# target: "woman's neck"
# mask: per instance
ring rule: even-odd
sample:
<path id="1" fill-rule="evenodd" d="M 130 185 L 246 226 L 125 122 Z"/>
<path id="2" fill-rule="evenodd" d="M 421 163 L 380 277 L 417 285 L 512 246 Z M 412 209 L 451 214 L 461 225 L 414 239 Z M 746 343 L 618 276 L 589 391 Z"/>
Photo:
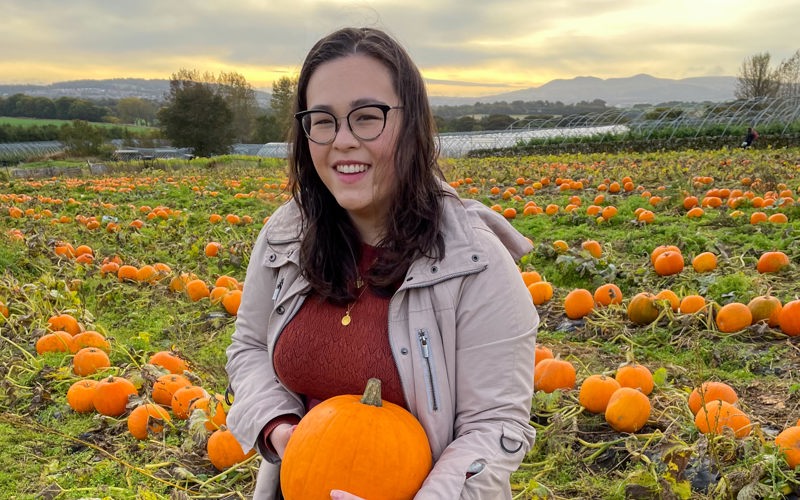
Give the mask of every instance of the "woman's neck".
<path id="1" fill-rule="evenodd" d="M 383 224 L 380 222 L 381 218 L 377 216 L 377 214 L 370 216 L 363 216 L 360 214 L 349 213 L 350 217 L 361 238 L 362 242 L 372 246 L 378 246 L 386 234 Z"/>

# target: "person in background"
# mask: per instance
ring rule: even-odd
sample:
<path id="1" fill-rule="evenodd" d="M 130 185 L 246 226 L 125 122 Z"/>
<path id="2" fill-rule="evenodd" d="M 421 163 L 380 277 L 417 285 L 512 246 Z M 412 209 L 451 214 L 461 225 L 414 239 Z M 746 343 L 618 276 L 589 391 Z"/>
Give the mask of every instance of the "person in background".
<path id="1" fill-rule="evenodd" d="M 539 318 L 514 260 L 532 250 L 531 243 L 500 215 L 477 201 L 460 199 L 439 170 L 434 121 L 422 77 L 406 51 L 384 31 L 370 28 L 345 28 L 318 40 L 306 57 L 298 79 L 289 176 L 293 197 L 271 215 L 253 247 L 226 367 L 235 398 L 226 421 L 244 450 L 256 448 L 263 457 L 257 480 L 255 499 L 279 497 L 279 463 L 295 425 L 314 404 L 340 394 L 361 394 L 370 376 L 382 379 L 383 398 L 404 407 L 418 419 L 428 436 L 434 464 L 416 499 L 511 498 L 509 479 L 533 444 L 535 433 L 530 423 L 535 341 Z M 331 498 L 357 498 L 346 492 L 335 490 Z"/>
<path id="2" fill-rule="evenodd" d="M 758 134 L 756 130 L 752 127 L 748 127 L 746 135 L 741 147 L 745 149 L 750 148 L 753 142 L 758 138 Z"/>

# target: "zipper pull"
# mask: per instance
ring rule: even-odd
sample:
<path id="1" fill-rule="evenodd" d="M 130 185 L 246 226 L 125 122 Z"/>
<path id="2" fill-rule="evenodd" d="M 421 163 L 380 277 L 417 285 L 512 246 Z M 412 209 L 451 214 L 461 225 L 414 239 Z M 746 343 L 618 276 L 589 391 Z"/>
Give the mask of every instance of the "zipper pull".
<path id="1" fill-rule="evenodd" d="M 423 358 L 430 358 L 430 350 L 428 342 L 427 333 L 423 330 L 419 330 L 418 333 L 422 350 Z"/>
<path id="2" fill-rule="evenodd" d="M 281 279 L 277 285 L 272 296 L 272 298 L 273 302 L 277 300 L 279 294 L 283 284 L 285 278 L 281 278 Z"/>

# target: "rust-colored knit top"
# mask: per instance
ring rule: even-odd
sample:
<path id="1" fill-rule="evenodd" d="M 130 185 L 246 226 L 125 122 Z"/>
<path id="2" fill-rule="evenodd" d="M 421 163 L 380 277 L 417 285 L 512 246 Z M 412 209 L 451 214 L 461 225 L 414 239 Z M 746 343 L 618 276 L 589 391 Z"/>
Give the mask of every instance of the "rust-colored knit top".
<path id="1" fill-rule="evenodd" d="M 398 371 L 391 352 L 388 336 L 388 306 L 390 298 L 376 295 L 368 285 L 364 285 L 363 292 L 350 306 L 351 323 L 345 327 L 341 321 L 347 310 L 347 306 L 334 305 L 316 294 L 308 296 L 298 312 L 281 333 L 276 344 L 273 359 L 276 373 L 287 388 L 304 396 L 307 410 L 320 401 L 342 394 L 362 394 L 369 378 L 379 378 L 382 383 L 382 398 L 406 408 Z M 362 256 L 358 266 L 362 271 L 377 258 L 378 248 L 362 244 Z"/>

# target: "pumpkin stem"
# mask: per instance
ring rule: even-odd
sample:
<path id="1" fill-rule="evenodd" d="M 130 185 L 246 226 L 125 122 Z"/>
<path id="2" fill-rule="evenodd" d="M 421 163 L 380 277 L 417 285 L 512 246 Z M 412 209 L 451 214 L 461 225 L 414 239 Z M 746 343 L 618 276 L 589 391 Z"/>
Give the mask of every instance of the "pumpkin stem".
<path id="1" fill-rule="evenodd" d="M 382 407 L 381 392 L 381 380 L 377 378 L 370 378 L 367 383 L 364 393 L 360 401 L 361 403 L 377 407 Z"/>

